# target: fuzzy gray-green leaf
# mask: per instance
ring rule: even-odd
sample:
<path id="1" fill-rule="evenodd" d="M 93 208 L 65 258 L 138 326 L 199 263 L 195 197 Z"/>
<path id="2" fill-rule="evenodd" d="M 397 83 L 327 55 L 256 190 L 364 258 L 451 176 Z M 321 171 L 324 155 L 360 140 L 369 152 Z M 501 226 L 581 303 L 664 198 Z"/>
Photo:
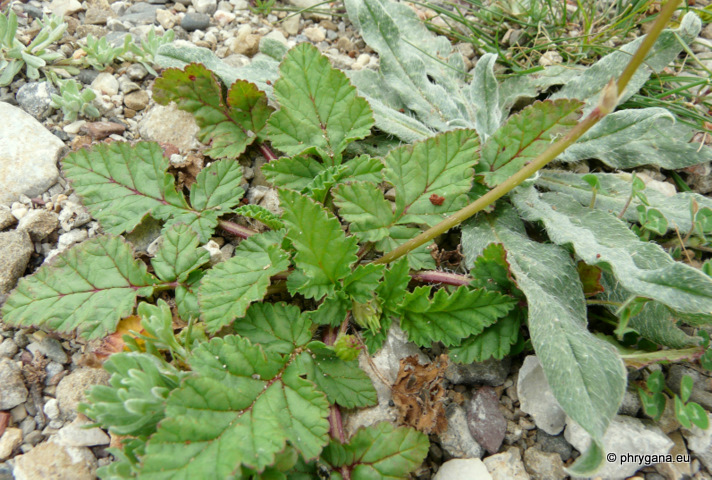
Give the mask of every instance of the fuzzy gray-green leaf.
<path id="1" fill-rule="evenodd" d="M 496 54 L 489 53 L 484 55 L 477 61 L 472 81 L 469 92 L 470 100 L 475 108 L 475 127 L 483 143 L 499 128 L 502 120 L 502 113 L 499 102 L 499 86 L 494 74 L 494 65 L 497 58 Z"/>

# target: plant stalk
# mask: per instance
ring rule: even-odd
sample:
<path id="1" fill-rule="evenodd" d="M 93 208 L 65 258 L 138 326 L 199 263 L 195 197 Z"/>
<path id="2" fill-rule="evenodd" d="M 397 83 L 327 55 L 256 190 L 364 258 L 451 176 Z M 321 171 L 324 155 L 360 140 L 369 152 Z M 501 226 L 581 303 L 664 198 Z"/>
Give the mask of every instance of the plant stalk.
<path id="1" fill-rule="evenodd" d="M 619 98 L 635 71 L 642 63 L 664 27 L 676 9 L 679 0 L 669 0 L 661 11 L 652 28 L 628 63 L 617 83 L 609 85 L 603 89 L 599 105 L 582 121 L 575 126 L 567 135 L 551 145 L 533 160 L 509 178 L 469 205 L 412 239 L 374 261 L 377 264 L 387 264 L 394 261 L 451 229 L 492 204 L 518 186 L 562 153 L 592 127 L 608 114 L 614 110 Z"/>
<path id="2" fill-rule="evenodd" d="M 218 223 L 219 227 L 226 232 L 238 237 L 245 239 L 249 237 L 258 233 L 248 228 L 226 220 L 220 220 Z"/>
<path id="3" fill-rule="evenodd" d="M 459 286 L 469 285 L 473 280 L 469 276 L 458 274 L 439 271 L 420 271 L 418 272 L 411 273 L 411 279 L 423 283 L 435 283 Z"/>

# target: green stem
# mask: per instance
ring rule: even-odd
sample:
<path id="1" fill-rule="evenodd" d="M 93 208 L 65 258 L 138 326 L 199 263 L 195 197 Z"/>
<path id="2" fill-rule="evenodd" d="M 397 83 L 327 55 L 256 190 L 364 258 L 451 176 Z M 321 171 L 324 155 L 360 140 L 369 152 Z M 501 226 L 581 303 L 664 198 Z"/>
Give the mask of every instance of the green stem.
<path id="1" fill-rule="evenodd" d="M 487 207 L 508 193 L 553 160 L 598 122 L 607 114 L 614 110 L 618 99 L 635 71 L 642 63 L 678 4 L 680 0 L 669 0 L 658 16 L 650 32 L 645 38 L 636 52 L 630 59 L 629 63 L 616 84 L 617 92 L 612 84 L 604 88 L 599 105 L 582 121 L 578 124 L 564 137 L 551 145 L 533 160 L 505 181 L 472 203 L 436 225 L 379 258 L 373 263 L 380 264 L 387 264 L 394 261 L 451 229 Z"/>

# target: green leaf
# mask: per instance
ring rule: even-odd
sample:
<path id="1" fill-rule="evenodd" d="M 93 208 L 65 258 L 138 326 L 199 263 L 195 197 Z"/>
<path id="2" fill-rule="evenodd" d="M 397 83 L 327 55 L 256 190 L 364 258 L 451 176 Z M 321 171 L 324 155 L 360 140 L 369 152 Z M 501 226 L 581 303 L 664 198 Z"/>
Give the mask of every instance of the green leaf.
<path id="1" fill-rule="evenodd" d="M 229 478 L 242 465 L 260 471 L 273 464 L 288 442 L 307 460 L 317 457 L 328 441 L 328 415 L 329 405 L 323 393 L 315 389 L 313 383 L 299 377 L 300 372 L 291 361 L 291 357 L 272 352 L 266 352 L 241 337 L 227 336 L 202 344 L 194 350 L 190 363 L 194 374 L 170 395 L 166 408 L 166 417 L 148 443 L 143 461 L 141 478 L 169 479 L 208 478 Z"/>
<path id="2" fill-rule="evenodd" d="M 337 219 L 312 200 L 295 192 L 282 189 L 279 194 L 281 206 L 284 210 L 282 218 L 288 229 L 287 238 L 291 240 L 297 253 L 294 258 L 296 265 L 303 273 L 304 282 L 297 290 L 308 298 L 319 299 L 332 292 L 339 281 L 351 272 L 350 265 L 357 260 L 356 253 L 358 248 L 355 236 L 346 238 Z"/>
<path id="3" fill-rule="evenodd" d="M 185 281 L 190 273 L 209 261 L 210 256 L 206 249 L 198 248 L 198 236 L 194 230 L 186 225 L 179 224 L 171 226 L 163 235 L 156 255 L 150 260 L 156 276 L 164 282 Z"/>
<path id="4" fill-rule="evenodd" d="M 499 129 L 502 118 L 502 113 L 499 103 L 499 87 L 494 72 L 494 66 L 497 58 L 497 54 L 491 53 L 487 53 L 480 58 L 476 63 L 472 81 L 469 92 L 470 100 L 475 109 L 475 127 L 482 141 L 486 141 L 488 137 L 492 135 Z"/>
<path id="5" fill-rule="evenodd" d="M 476 168 L 477 173 L 483 175 L 486 184 L 491 187 L 498 185 L 522 168 L 526 164 L 531 161 L 548 148 L 555 139 L 563 135 L 576 125 L 580 116 L 581 102 L 576 100 L 564 100 L 548 101 L 536 102 L 508 119 L 506 123 L 485 142 L 482 148 L 480 161 Z"/>
<path id="6" fill-rule="evenodd" d="M 259 132 L 263 129 L 273 109 L 267 105 L 266 95 L 253 84 L 242 80 L 237 80 L 230 88 L 225 98 L 222 87 L 216 76 L 202 64 L 191 63 L 183 70 L 167 68 L 155 82 L 153 99 L 159 104 L 166 105 L 172 101 L 176 102 L 178 108 L 193 114 L 200 129 L 198 136 L 200 141 L 211 146 L 205 153 L 214 158 L 237 158 L 245 151 L 246 147 L 253 143 Z"/>
<path id="7" fill-rule="evenodd" d="M 376 479 L 389 480 L 404 479 L 421 464 L 427 454 L 429 446 L 428 436 L 411 428 L 403 427 L 395 427 L 387 422 L 382 422 L 375 425 L 359 429 L 346 445 L 334 440 L 324 449 L 322 458 L 336 470 L 343 468 L 349 469 L 352 480 L 367 480 Z"/>
<path id="8" fill-rule="evenodd" d="M 404 259 L 400 259 L 392 264 L 389 269 L 385 271 L 383 279 L 376 288 L 375 291 L 379 299 L 383 309 L 384 316 L 391 315 L 397 315 L 399 311 L 398 305 L 403 301 L 410 279 L 408 262 Z"/>
<path id="9" fill-rule="evenodd" d="M 424 141 L 394 149 L 384 158 L 386 181 L 393 185 L 396 191 L 396 204 L 395 215 L 399 224 L 418 223 L 433 226 L 468 203 L 467 194 L 472 186 L 472 169 L 477 161 L 477 151 L 479 142 L 476 132 L 472 130 L 455 130 L 429 138 Z M 433 197 L 443 197 L 443 202 L 433 201 Z"/>
<path id="10" fill-rule="evenodd" d="M 654 165 L 667 169 L 679 169 L 712 160 L 712 149 L 697 143 L 690 143 L 695 130 L 676 121 L 676 117 L 664 108 L 646 108 L 622 110 L 608 115 L 588 131 L 573 145 L 567 148 L 565 152 L 557 157 L 558 161 L 571 162 L 595 158 L 614 168 L 627 169 L 647 165 Z"/>
<path id="11" fill-rule="evenodd" d="M 691 428 L 691 423 L 689 418 L 684 404 L 676 394 L 674 397 L 674 408 L 675 416 L 679 422 L 684 428 L 689 429 Z"/>
<path id="12" fill-rule="evenodd" d="M 382 191 L 374 183 L 354 182 L 345 185 L 341 185 L 334 190 L 334 203 L 339 209 L 339 215 L 349 222 L 349 231 L 361 241 L 377 242 L 388 235 L 388 229 L 394 221 L 394 216 L 390 202 L 385 199 Z"/>
<path id="13" fill-rule="evenodd" d="M 306 313 L 313 323 L 320 325 L 329 325 L 335 327 L 339 326 L 344 320 L 348 312 L 351 308 L 351 303 L 346 295 L 342 291 L 338 291 L 333 295 L 326 297 L 321 304 L 316 310 L 307 312 Z"/>
<path id="14" fill-rule="evenodd" d="M 201 313 L 198 300 L 197 293 L 200 283 L 205 272 L 202 270 L 196 270 L 189 275 L 184 284 L 177 287 L 175 293 L 176 304 L 179 317 L 185 320 L 200 318 Z"/>
<path id="15" fill-rule="evenodd" d="M 276 215 L 264 207 L 257 205 L 243 205 L 234 210 L 234 214 L 254 219 L 262 223 L 273 230 L 279 230 L 285 227 L 284 225 L 277 215 Z"/>
<path id="16" fill-rule="evenodd" d="M 521 295 L 510 273 L 508 264 L 506 258 L 506 252 L 502 244 L 492 243 L 483 249 L 482 253 L 475 259 L 470 275 L 473 279 L 470 285 L 474 287 L 507 294 L 517 292 Z"/>
<path id="17" fill-rule="evenodd" d="M 244 194 L 244 190 L 240 186 L 242 179 L 242 167 L 235 160 L 224 159 L 213 163 L 199 172 L 194 183 L 191 188 L 190 197 L 190 204 L 197 210 L 204 210 L 213 209 L 225 213 L 237 205 Z"/>
<path id="18" fill-rule="evenodd" d="M 322 171 L 306 186 L 302 192 L 319 203 L 324 203 L 327 195 L 332 187 L 345 175 L 346 167 L 343 165 L 342 165 L 328 167 Z"/>
<path id="19" fill-rule="evenodd" d="M 340 182 L 363 182 L 380 183 L 382 180 L 382 171 L 384 167 L 380 160 L 366 155 L 360 155 L 343 164 L 346 169 Z"/>
<path id="20" fill-rule="evenodd" d="M 174 178 L 166 172 L 169 164 L 157 143 L 140 142 L 132 146 L 127 143 L 115 142 L 110 144 L 99 144 L 90 151 L 82 150 L 68 155 L 62 162 L 64 173 L 71 183 L 77 194 L 81 196 L 84 204 L 107 232 L 117 234 L 133 230 L 145 216 L 160 207 L 166 212 L 178 214 L 186 212 L 189 208 L 183 196 L 175 190 Z"/>
<path id="21" fill-rule="evenodd" d="M 161 359 L 150 354 L 133 352 L 112 354 L 103 364 L 104 369 L 112 375 L 109 381 L 110 386 L 94 385 L 87 392 L 88 404 L 80 406 L 80 411 L 94 420 L 115 435 L 129 435 L 147 438 L 155 432 L 158 424 L 165 416 L 166 399 L 171 392 L 179 386 L 181 380 L 187 375 Z"/>
<path id="22" fill-rule="evenodd" d="M 279 247 L 283 232 L 268 232 L 259 235 L 255 235 L 241 242 L 232 258 L 215 266 L 203 277 L 198 294 L 199 301 L 208 331 L 214 333 L 237 318 L 244 316 L 247 309 L 251 302 L 261 300 L 264 296 L 270 283 L 270 277 L 289 268 L 289 256 Z"/>
<path id="23" fill-rule="evenodd" d="M 384 273 L 385 265 L 378 265 L 371 263 L 357 266 L 352 273 L 347 276 L 343 281 L 343 291 L 355 301 L 361 303 L 365 303 L 373 299 L 374 293 L 380 284 L 380 280 Z"/>
<path id="24" fill-rule="evenodd" d="M 372 406 L 378 403 L 377 395 L 370 379 L 360 367 L 357 360 L 347 362 L 335 356 L 334 352 L 322 344 L 318 346 L 321 342 L 314 342 L 310 346 L 310 353 L 305 352 L 300 355 L 297 361 L 301 368 L 307 375 L 307 379 L 313 381 L 327 396 L 330 403 L 335 403 L 346 408 L 351 408 Z"/>
<path id="25" fill-rule="evenodd" d="M 682 381 L 681 379 L 680 396 L 682 402 L 687 403 L 689 399 L 693 389 L 693 381 L 692 377 L 688 376 L 683 376 Z"/>
<path id="26" fill-rule="evenodd" d="M 601 444 L 606 429 L 616 413 L 625 393 L 627 378 L 623 363 L 612 346 L 592 335 L 587 328 L 586 305 L 582 289 L 574 263 L 566 251 L 556 246 L 536 243 L 528 239 L 522 222 L 511 208 L 505 208 L 494 214 L 471 221 L 463 226 L 462 245 L 467 265 L 471 265 L 484 248 L 492 242 L 501 243 L 507 251 L 507 259 L 518 286 L 526 296 L 529 308 L 528 325 L 532 343 L 555 397 L 567 414 L 590 434 L 593 440 L 591 448 L 568 470 L 577 475 L 588 475 L 594 472 L 604 460 Z"/>
<path id="27" fill-rule="evenodd" d="M 274 186 L 287 188 L 298 191 L 301 191 L 308 186 L 317 175 L 323 171 L 326 167 L 311 157 L 298 155 L 293 157 L 283 157 L 272 161 L 262 166 L 262 171 L 269 182 Z"/>
<path id="28" fill-rule="evenodd" d="M 451 347 L 449 355 L 453 362 L 463 364 L 469 364 L 473 362 L 482 362 L 490 358 L 494 358 L 500 360 L 510 353 L 511 346 L 518 342 L 520 336 L 521 316 L 520 311 L 515 311 L 503 318 L 498 320 L 495 324 L 485 328 L 479 335 L 474 335 L 467 338 L 458 346 Z"/>
<path id="29" fill-rule="evenodd" d="M 702 430 L 707 430 L 709 427 L 709 418 L 707 413 L 703 407 L 698 404 L 694 402 L 689 402 L 685 407 L 685 412 L 690 422 L 695 425 Z"/>
<path id="30" fill-rule="evenodd" d="M 273 114 L 268 123 L 268 134 L 273 145 L 290 156 L 306 153 L 315 153 L 335 164 L 341 163 L 341 153 L 349 142 L 366 137 L 369 133 L 374 122 L 371 110 L 366 100 L 357 96 L 356 90 L 350 83 L 344 73 L 332 67 L 327 59 L 314 46 L 303 42 L 288 52 L 280 67 L 281 78 L 274 85 L 275 96 L 282 108 Z"/>
<path id="31" fill-rule="evenodd" d="M 99 338 L 115 331 L 119 320 L 133 313 L 137 298 L 150 296 L 157 281 L 147 270 L 145 264 L 135 260 L 130 246 L 121 238 L 107 235 L 93 238 L 60 254 L 48 265 L 42 266 L 34 275 L 22 278 L 1 309 L 3 321 L 9 325 L 47 327 L 60 332 L 70 332 L 76 329 L 79 334 L 88 339 Z"/>
<path id="32" fill-rule="evenodd" d="M 244 318 L 233 324 L 234 331 L 240 335 L 248 339 L 254 344 L 259 344 L 266 352 L 288 354 L 298 347 L 306 345 L 312 339 L 311 322 L 300 311 L 298 307 L 281 303 L 276 304 L 264 303 L 255 303 L 250 306 Z"/>
<path id="33" fill-rule="evenodd" d="M 394 225 L 389 230 L 389 235 L 381 240 L 376 245 L 376 249 L 382 252 L 390 251 L 422 233 L 422 229 L 399 225 Z M 431 245 L 424 245 L 413 250 L 406 256 L 410 268 L 414 270 L 429 270 L 437 268 L 435 262 L 428 247 Z"/>
<path id="34" fill-rule="evenodd" d="M 640 387 L 638 390 L 640 398 L 645 414 L 654 419 L 659 420 L 665 408 L 666 398 L 662 393 L 657 392 L 650 394 L 646 393 Z"/>
<path id="35" fill-rule="evenodd" d="M 560 245 L 572 244 L 578 256 L 590 265 L 604 265 L 609 266 L 619 283 L 632 294 L 653 299 L 683 313 L 708 314 L 712 311 L 712 280 L 697 269 L 675 261 L 657 245 L 640 241 L 636 235 L 630 231 L 626 225 L 614 216 L 601 211 L 585 208 L 565 194 L 553 193 L 538 194 L 533 187 L 526 189 L 517 189 L 512 197 L 513 203 L 527 220 L 542 220 L 552 242 Z"/>
<path id="36" fill-rule="evenodd" d="M 633 191 L 633 177 L 627 173 L 608 174 L 597 173 L 593 174 L 599 181 L 602 189 L 597 192 L 595 208 L 612 213 L 617 216 L 623 211 L 622 219 L 632 222 L 637 222 L 638 218 L 637 209 L 642 203 L 636 194 L 631 198 Z M 702 208 L 712 209 L 712 199 L 692 192 L 684 192 L 669 196 L 652 188 L 644 188 L 644 195 L 648 201 L 648 205 L 660 211 L 666 217 L 670 230 L 675 226 L 682 235 L 689 232 L 692 227 L 693 221 L 690 210 L 690 205 L 694 201 Z M 579 174 L 552 170 L 544 170 L 536 181 L 536 185 L 554 191 L 565 193 L 573 197 L 581 204 L 588 207 L 591 203 L 592 192 Z M 625 208 L 630 198 L 630 204 Z M 640 182 L 639 177 L 634 178 Z"/>
<path id="37" fill-rule="evenodd" d="M 461 339 L 481 333 L 484 328 L 492 324 L 499 318 L 503 316 L 513 307 L 514 303 L 511 299 L 495 292 L 488 292 L 484 290 L 470 290 L 466 287 L 459 287 L 450 295 L 443 289 L 437 291 L 430 300 L 431 287 L 418 287 L 412 292 L 406 294 L 402 305 L 401 328 L 407 332 L 410 340 L 422 347 L 430 347 L 433 342 L 439 341 L 448 346 L 460 344 Z"/>
<path id="38" fill-rule="evenodd" d="M 646 381 L 646 385 L 651 392 L 656 393 L 662 392 L 665 386 L 665 382 L 663 374 L 661 371 L 658 370 L 651 373 Z"/>

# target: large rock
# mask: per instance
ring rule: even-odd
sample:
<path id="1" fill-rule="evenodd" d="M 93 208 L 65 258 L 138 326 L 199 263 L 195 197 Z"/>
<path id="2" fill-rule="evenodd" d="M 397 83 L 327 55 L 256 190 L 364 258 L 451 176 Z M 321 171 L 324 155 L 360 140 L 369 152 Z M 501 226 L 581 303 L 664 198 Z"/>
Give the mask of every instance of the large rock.
<path id="1" fill-rule="evenodd" d="M 30 82 L 22 86 L 17 92 L 16 97 L 18 104 L 22 109 L 40 121 L 48 117 L 51 113 L 53 109 L 51 105 L 52 95 L 60 92 L 53 86 L 51 82 Z"/>
<path id="2" fill-rule="evenodd" d="M 709 471 L 712 471 L 712 427 L 702 431 L 698 426 L 693 426 L 691 430 L 683 429 L 682 431 L 684 436 L 687 441 L 687 445 L 690 451 L 694 453 L 697 458 L 702 462 Z M 707 413 L 710 425 L 712 425 L 712 413 Z"/>
<path id="3" fill-rule="evenodd" d="M 183 151 L 188 150 L 197 145 L 195 137 L 199 129 L 193 117 L 190 113 L 179 110 L 173 103 L 168 106 L 164 106 L 156 105 L 149 110 L 139 124 L 139 130 L 141 137 L 145 140 L 150 140 L 167 143 L 174 145 Z"/>
<path id="4" fill-rule="evenodd" d="M 444 463 L 433 477 L 433 480 L 468 480 L 472 479 L 483 480 L 493 480 L 483 462 L 478 458 L 471 458 L 469 459 L 456 459 L 450 460 Z"/>
<path id="5" fill-rule="evenodd" d="M 520 403 L 521 410 L 532 416 L 537 427 L 552 435 L 558 435 L 563 429 L 566 422 L 566 416 L 552 392 L 543 370 L 536 356 L 527 356 L 519 372 L 517 384 L 517 393 Z"/>
<path id="6" fill-rule="evenodd" d="M 0 294 L 5 294 L 14 288 L 19 278 L 23 275 L 29 261 L 32 251 L 34 250 L 32 242 L 27 232 L 18 230 L 0 233 Z"/>
<path id="7" fill-rule="evenodd" d="M 33 117 L 19 108 L 4 102 L 0 102 L 0 116 L 2 123 L 0 130 L 0 204 L 9 204 L 17 200 L 21 194 L 31 197 L 35 197 L 43 193 L 57 181 L 59 173 L 57 167 L 57 162 L 64 150 L 65 146 L 61 140 L 53 135 Z"/>
<path id="8" fill-rule="evenodd" d="M 615 417 L 609 426 L 603 439 L 604 453 L 607 459 L 596 475 L 611 480 L 621 480 L 632 475 L 641 468 L 656 463 L 655 456 L 662 456 L 668 453 L 674 444 L 656 425 L 642 421 L 636 418 L 621 416 Z M 568 418 L 566 430 L 564 434 L 568 442 L 581 453 L 587 451 L 591 442 L 591 437 L 582 427 L 572 420 Z M 651 463 L 646 463 L 640 459 L 648 458 Z"/>
<path id="9" fill-rule="evenodd" d="M 102 369 L 89 368 L 83 367 L 76 370 L 62 379 L 58 385 L 56 391 L 56 397 L 58 401 L 61 413 L 64 418 L 71 419 L 76 418 L 76 410 L 79 403 L 86 401 L 85 391 L 91 386 L 98 384 L 108 385 L 108 381 L 110 377 L 110 373 Z"/>
<path id="10" fill-rule="evenodd" d="M 13 361 L 7 358 L 2 358 L 0 361 L 0 411 L 5 410 L 9 410 L 23 403 L 27 399 L 28 391 L 25 385 L 21 370 Z"/>
<path id="11" fill-rule="evenodd" d="M 66 447 L 53 442 L 46 442 L 36 446 L 26 454 L 15 457 L 15 463 L 13 473 L 16 480 L 91 480 L 95 479 L 96 459 L 88 448 L 80 447 Z"/>

